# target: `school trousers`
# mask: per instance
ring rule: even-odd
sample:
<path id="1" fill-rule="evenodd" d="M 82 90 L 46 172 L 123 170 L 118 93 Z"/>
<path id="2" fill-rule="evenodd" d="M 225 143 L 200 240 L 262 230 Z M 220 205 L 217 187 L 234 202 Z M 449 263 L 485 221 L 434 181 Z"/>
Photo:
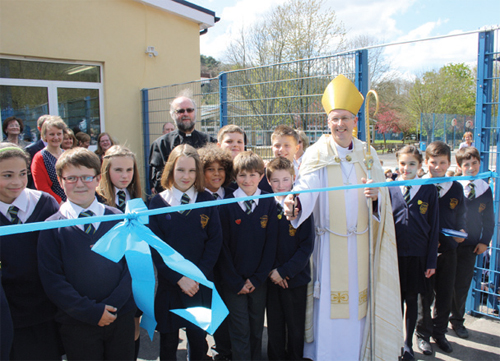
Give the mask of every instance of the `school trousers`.
<path id="1" fill-rule="evenodd" d="M 447 330 L 455 282 L 455 276 L 457 264 L 457 254 L 456 249 L 451 249 L 439 254 L 437 261 L 436 273 L 428 279 L 428 293 L 419 296 L 419 313 L 416 332 L 418 337 L 428 341 L 431 336 L 437 339 L 445 337 Z M 431 307 L 434 301 L 434 311 L 431 317 Z"/>
<path id="2" fill-rule="evenodd" d="M 232 350 L 232 360 L 261 360 L 262 348 L 262 336 L 264 324 L 264 318 L 266 303 L 267 285 L 265 281 L 263 284 L 259 286 L 251 293 L 242 295 L 238 295 L 228 288 L 223 285 L 224 301 L 229 311 L 229 331 Z"/>
<path id="3" fill-rule="evenodd" d="M 303 359 L 304 339 L 305 319 L 307 288 L 307 284 L 293 288 L 284 289 L 280 286 L 273 283 L 269 280 L 268 285 L 267 310 L 268 340 L 268 356 L 269 360 L 299 360 Z"/>
<path id="4" fill-rule="evenodd" d="M 135 310 L 117 316 L 115 321 L 109 325 L 102 327 L 97 325 L 83 324 L 61 324 L 61 336 L 68 361 L 77 360 L 134 360 L 135 342 L 134 343 L 135 329 L 134 316 Z"/>
<path id="5" fill-rule="evenodd" d="M 459 244 L 457 251 L 457 261 L 455 285 L 451 311 L 450 322 L 454 327 L 463 326 L 465 310 L 465 305 L 474 271 L 477 255 L 474 251 L 477 245 L 463 245 Z"/>

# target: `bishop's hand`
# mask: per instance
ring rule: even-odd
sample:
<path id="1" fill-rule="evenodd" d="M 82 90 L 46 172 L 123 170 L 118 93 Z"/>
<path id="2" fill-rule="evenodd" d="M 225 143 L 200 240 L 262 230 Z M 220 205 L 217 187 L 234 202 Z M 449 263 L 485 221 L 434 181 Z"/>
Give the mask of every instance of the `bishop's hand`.
<path id="1" fill-rule="evenodd" d="M 298 201 L 295 195 L 290 194 L 286 196 L 284 203 L 284 213 L 288 220 L 290 221 L 296 219 L 298 214 L 299 210 L 297 207 L 298 205 Z"/>

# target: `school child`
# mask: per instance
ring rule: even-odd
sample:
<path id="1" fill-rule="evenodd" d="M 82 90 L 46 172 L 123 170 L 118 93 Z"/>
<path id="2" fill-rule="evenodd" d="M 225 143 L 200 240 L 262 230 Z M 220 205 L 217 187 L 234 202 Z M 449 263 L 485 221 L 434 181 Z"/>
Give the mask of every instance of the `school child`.
<path id="1" fill-rule="evenodd" d="M 39 232 L 35 231 L 4 236 L 0 237 L 1 283 L 10 308 L 10 314 L 13 324 L 13 339 L 10 355 L 10 360 L 51 360 L 60 359 L 61 354 L 60 341 L 56 323 L 54 319 L 56 307 L 49 299 L 43 289 L 38 270 L 37 251 L 38 236 Z M 27 188 L 29 163 L 29 155 L 16 145 L 11 143 L 1 143 L 0 148 L 0 226 L 25 223 L 42 222 L 47 218 L 58 211 L 59 206 L 54 198 L 47 193 Z M 8 319 L 2 317 L 2 327 L 8 324 Z M 7 337 L 6 333 L 2 335 L 2 340 Z"/>
<path id="2" fill-rule="evenodd" d="M 131 199 L 142 197 L 142 193 L 140 179 L 135 155 L 127 148 L 120 145 L 112 145 L 105 153 L 101 167 L 101 179 L 97 188 L 97 194 L 107 206 L 118 208 L 120 211 L 125 212 L 126 202 Z M 137 310 L 135 318 L 135 359 L 137 359 L 140 346 L 140 317 L 143 311 Z"/>
<path id="3" fill-rule="evenodd" d="M 301 162 L 302 162 L 302 158 L 306 150 L 309 146 L 309 139 L 305 132 L 303 130 L 297 129 L 296 130 L 296 131 L 299 136 L 299 147 L 297 152 L 294 157 L 293 164 L 296 169 L 300 168 Z"/>
<path id="4" fill-rule="evenodd" d="M 463 243 L 460 243 L 457 248 L 457 262 L 455 286 L 450 318 L 450 322 L 454 331 L 460 338 L 468 338 L 468 332 L 464 325 L 465 304 L 473 274 L 477 255 L 486 251 L 491 239 L 493 235 L 495 223 L 493 209 L 493 198 L 491 189 L 486 181 L 481 179 L 471 181 L 460 181 L 464 189 L 464 197 L 467 208 L 467 226 L 468 236 Z M 456 158 L 458 166 L 461 170 L 463 175 L 468 176 L 475 176 L 479 173 L 480 165 L 480 155 L 477 149 L 472 147 L 462 147 L 456 154 Z"/>
<path id="5" fill-rule="evenodd" d="M 275 129 L 271 136 L 272 147 L 273 153 L 275 158 L 280 157 L 284 157 L 293 162 L 296 154 L 299 150 L 300 145 L 299 144 L 300 138 L 298 134 L 292 127 L 285 125 L 278 125 Z M 298 174 L 298 165 L 294 166 L 295 170 L 295 174 Z"/>
<path id="6" fill-rule="evenodd" d="M 229 317 L 229 330 L 231 342 L 233 360 L 261 360 L 262 335 L 264 322 L 264 312 L 266 301 L 266 279 L 274 264 L 277 240 L 277 211 L 274 199 L 270 198 L 263 198 L 238 202 L 220 206 L 219 210 L 223 234 L 223 243 L 221 255 L 218 264 L 222 279 L 223 298 L 230 312 Z M 238 187 L 231 197 L 237 198 L 251 196 L 257 196 L 262 193 L 258 186 L 264 175 L 264 164 L 262 158 L 250 151 L 245 151 L 236 156 L 233 166 Z"/>
<path id="7" fill-rule="evenodd" d="M 276 204 L 278 211 L 277 219 L 278 227 L 277 250 L 273 268 L 269 275 L 268 284 L 267 308 L 268 344 L 268 360 L 301 360 L 303 356 L 307 285 L 311 281 L 309 260 L 313 250 L 314 238 L 314 224 L 312 215 L 299 226 L 296 230 L 287 219 L 283 211 L 283 204 L 285 196 L 275 196 Z M 294 177 L 294 164 L 284 157 L 274 158 L 267 166 L 266 175 L 274 193 L 289 192 L 292 188 Z"/>
<path id="8" fill-rule="evenodd" d="M 418 315 L 418 294 L 426 294 L 426 279 L 430 277 L 435 273 L 439 235 L 439 208 L 437 191 L 435 185 L 414 185 L 410 186 L 389 187 L 395 225 L 398 257 L 403 317 L 406 303 L 406 331 L 404 349 L 402 360 L 415 360 L 412 345 L 413 336 Z M 407 145 L 396 153 L 400 174 L 399 180 L 411 180 L 415 179 L 423 161 L 421 153 L 415 146 Z"/>
<path id="9" fill-rule="evenodd" d="M 119 221 L 107 221 L 40 231 L 38 253 L 40 277 L 47 295 L 58 307 L 56 319 L 60 324 L 61 336 L 68 360 L 134 360 L 134 316 L 136 308 L 132 295 L 130 272 L 124 259 L 116 263 L 92 251 L 92 246 Z M 64 152 L 56 163 L 57 176 L 68 198 L 57 213 L 47 219 L 48 221 L 117 214 L 121 211 L 98 202 L 95 197 L 95 191 L 100 179 L 100 161 L 97 155 L 85 148 L 78 147 Z"/>
<path id="10" fill-rule="evenodd" d="M 100 196 L 104 198 L 106 205 L 120 209 L 124 213 L 127 200 L 141 197 L 142 193 L 139 174 L 135 155 L 127 148 L 120 145 L 114 145 L 108 149 L 103 157 L 103 161 L 101 169 L 102 173 L 97 191 Z"/>
<path id="11" fill-rule="evenodd" d="M 155 302 L 155 313 L 158 324 L 157 329 L 160 333 L 160 360 L 176 360 L 179 328 L 186 327 L 186 332 L 189 343 L 189 360 L 202 360 L 207 357 L 208 345 L 206 339 L 206 332 L 170 312 L 171 309 L 199 306 L 211 307 L 211 294 L 210 290 L 191 279 L 176 272 L 166 266 L 157 252 L 153 249 L 153 257 L 158 273 L 158 287 Z M 150 217 L 150 228 L 156 235 L 199 268 L 208 279 L 213 281 L 213 269 L 219 255 L 222 242 L 222 235 L 218 212 L 214 206 L 158 215 Z M 197 151 L 191 145 L 183 144 L 173 149 L 163 170 L 161 184 L 165 190 L 154 197 L 149 204 L 151 209 L 188 204 L 213 200 L 212 194 L 204 191 L 203 170 Z"/>
<path id="12" fill-rule="evenodd" d="M 231 155 L 228 149 L 223 149 L 218 146 L 212 144 L 208 144 L 202 148 L 198 149 L 201 161 L 203 165 L 204 173 L 205 189 L 213 195 L 214 200 L 223 199 L 232 194 L 233 190 L 227 187 L 231 182 L 232 178 L 233 162 Z M 231 360 L 231 347 L 228 326 L 228 317 L 220 324 L 213 336 L 216 345 L 212 348 L 215 353 L 214 360 Z M 221 276 L 216 266 L 214 272 L 214 282 L 220 294 L 222 294 L 221 283 Z"/>
<path id="13" fill-rule="evenodd" d="M 439 225 L 440 229 L 437 265 L 435 274 L 429 278 L 429 285 L 426 294 L 420 296 L 419 309 L 419 316 L 416 329 L 419 349 L 426 355 L 432 354 L 432 348 L 430 343 L 431 336 L 442 351 L 449 353 L 453 351 L 451 345 L 445 336 L 451 307 L 457 262 L 456 250 L 459 243 L 463 242 L 465 238 L 446 236 L 441 230 L 448 229 L 465 232 L 466 226 L 465 216 L 466 212 L 462 185 L 455 181 L 435 184 L 439 199 Z M 429 169 L 429 178 L 444 177 L 451 163 L 451 150 L 443 141 L 436 141 L 429 144 L 425 153 L 425 163 Z M 433 316 L 431 319 L 431 306 L 435 299 Z"/>
<path id="14" fill-rule="evenodd" d="M 214 199 L 224 199 L 232 191 L 226 188 L 230 183 L 232 179 L 233 162 L 230 152 L 212 144 L 208 144 L 202 148 L 198 149 L 198 151 L 203 168 L 204 176 L 204 182 L 206 190 L 212 194 Z"/>
<path id="15" fill-rule="evenodd" d="M 230 124 L 225 126 L 220 129 L 217 135 L 217 144 L 220 148 L 229 150 L 233 160 L 239 153 L 244 152 L 247 141 L 246 135 L 244 131 L 238 126 Z"/>

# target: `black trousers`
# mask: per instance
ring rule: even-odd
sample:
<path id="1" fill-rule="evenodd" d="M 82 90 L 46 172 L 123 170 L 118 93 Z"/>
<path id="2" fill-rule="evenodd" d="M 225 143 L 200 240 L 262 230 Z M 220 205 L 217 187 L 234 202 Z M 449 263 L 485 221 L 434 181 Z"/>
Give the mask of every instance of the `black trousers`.
<path id="1" fill-rule="evenodd" d="M 135 327 L 134 318 L 135 310 L 122 315 L 119 315 L 114 322 L 107 326 L 101 327 L 96 325 L 84 324 L 65 324 L 61 325 L 61 335 L 68 360 L 134 360 L 135 342 L 134 344 Z"/>
<path id="2" fill-rule="evenodd" d="M 465 245 L 463 246 L 460 244 L 457 249 L 457 261 L 455 285 L 451 311 L 450 322 L 453 326 L 462 326 L 464 322 L 465 306 L 474 271 L 477 255 L 474 251 L 476 245 Z"/>
<path id="3" fill-rule="evenodd" d="M 268 337 L 268 356 L 269 360 L 301 360 L 303 357 L 304 339 L 307 285 L 286 289 L 284 289 L 268 280 L 267 313 Z"/>
<path id="4" fill-rule="evenodd" d="M 224 300 L 229 310 L 229 331 L 232 349 L 232 360 L 261 360 L 262 338 L 266 302 L 267 284 L 264 283 L 255 289 L 252 293 L 243 295 L 238 295 L 228 288 L 223 287 L 224 296 Z"/>
<path id="5" fill-rule="evenodd" d="M 60 360 L 63 353 L 61 339 L 59 333 L 59 326 L 53 319 L 43 323 L 23 328 L 14 328 L 12 347 L 10 353 L 10 360 Z"/>
<path id="6" fill-rule="evenodd" d="M 186 334 L 188 341 L 188 360 L 192 361 L 197 360 L 204 360 L 207 358 L 208 344 L 206 340 L 206 333 L 204 330 L 194 327 L 192 328 L 186 328 Z M 160 361 L 177 361 L 177 350 L 179 342 L 179 332 L 160 333 Z"/>
<path id="7" fill-rule="evenodd" d="M 417 323 L 417 336 L 426 340 L 430 340 L 430 335 L 437 339 L 445 337 L 447 330 L 455 282 L 455 276 L 457 265 L 457 256 L 456 249 L 452 249 L 438 255 L 436 273 L 432 277 L 428 279 L 429 285 L 427 294 L 420 295 L 419 300 L 419 317 Z M 431 307 L 434 301 L 434 311 L 431 318 Z"/>

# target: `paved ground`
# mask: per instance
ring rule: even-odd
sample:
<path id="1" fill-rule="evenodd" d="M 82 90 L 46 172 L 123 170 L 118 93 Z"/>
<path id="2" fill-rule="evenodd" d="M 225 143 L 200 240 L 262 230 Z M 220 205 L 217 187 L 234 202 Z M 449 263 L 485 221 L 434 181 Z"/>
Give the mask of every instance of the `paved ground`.
<path id="1" fill-rule="evenodd" d="M 449 354 L 442 352 L 433 341 L 431 343 L 434 350 L 434 354 L 430 356 L 426 356 L 420 353 L 416 345 L 416 339 L 414 348 L 416 360 L 436 360 L 451 361 L 455 360 L 472 361 L 500 361 L 500 322 L 487 317 L 474 317 L 466 315 L 466 322 L 465 324 L 469 331 L 470 337 L 467 339 L 461 339 L 456 336 L 453 330 L 449 329 L 447 337 L 453 348 L 453 352 Z M 159 360 L 158 354 L 159 346 L 159 336 L 156 332 L 152 343 L 143 329 L 142 329 L 141 338 L 141 349 L 139 355 L 139 360 Z M 181 340 L 178 353 L 178 360 L 186 360 L 186 347 L 185 334 L 181 331 L 180 336 Z M 209 335 L 209 344 L 213 345 L 213 340 Z"/>

